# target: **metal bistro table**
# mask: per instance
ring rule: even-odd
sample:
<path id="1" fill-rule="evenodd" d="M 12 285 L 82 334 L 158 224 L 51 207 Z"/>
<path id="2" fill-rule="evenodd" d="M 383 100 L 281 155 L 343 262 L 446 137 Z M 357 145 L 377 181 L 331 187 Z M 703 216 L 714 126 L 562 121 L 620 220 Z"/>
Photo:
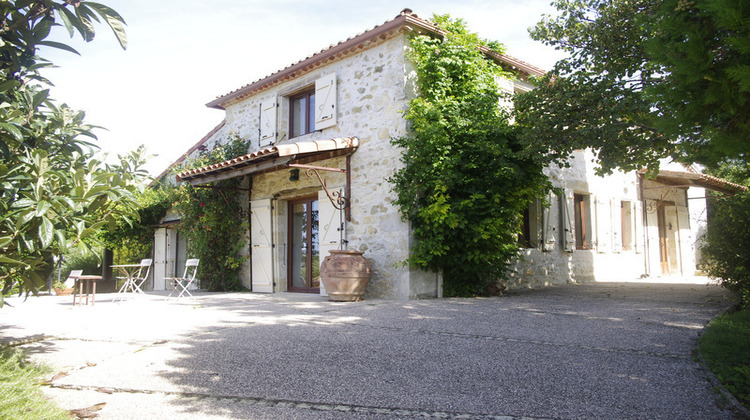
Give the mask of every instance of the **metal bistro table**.
<path id="1" fill-rule="evenodd" d="M 111 267 L 117 269 L 122 276 L 116 277 L 119 279 L 123 279 L 124 283 L 118 291 L 112 301 L 119 299 L 117 298 L 124 299 L 126 293 L 130 292 L 134 295 L 139 293 L 143 293 L 136 281 L 138 278 L 144 265 L 142 264 L 124 264 L 120 265 L 111 265 Z"/>
<path id="2" fill-rule="evenodd" d="M 96 281 L 102 279 L 102 276 L 98 275 L 75 275 L 69 277 L 75 280 L 73 295 L 73 305 L 76 306 L 76 299 L 78 299 L 78 306 L 82 305 L 84 285 L 85 282 L 86 298 L 86 305 L 88 305 L 89 299 L 89 294 L 91 294 L 91 304 L 93 307 L 95 303 Z"/>

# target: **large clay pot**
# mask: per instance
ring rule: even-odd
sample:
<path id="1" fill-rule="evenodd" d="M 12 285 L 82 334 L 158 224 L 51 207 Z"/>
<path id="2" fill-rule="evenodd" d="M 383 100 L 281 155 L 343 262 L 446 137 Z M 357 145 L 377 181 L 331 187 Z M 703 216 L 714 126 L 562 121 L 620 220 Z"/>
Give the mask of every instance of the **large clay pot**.
<path id="1" fill-rule="evenodd" d="M 320 278 L 331 301 L 356 301 L 360 299 L 364 293 L 372 273 L 371 264 L 362 256 L 364 252 L 349 250 L 329 250 L 330 255 L 325 257 L 320 269 Z"/>

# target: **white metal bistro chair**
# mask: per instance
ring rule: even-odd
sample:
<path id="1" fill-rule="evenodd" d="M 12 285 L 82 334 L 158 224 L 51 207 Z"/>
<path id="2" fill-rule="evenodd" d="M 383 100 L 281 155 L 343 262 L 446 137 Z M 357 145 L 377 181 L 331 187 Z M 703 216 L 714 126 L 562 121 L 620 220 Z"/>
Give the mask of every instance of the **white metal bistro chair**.
<path id="1" fill-rule="evenodd" d="M 143 294 L 142 286 L 148 277 L 153 260 L 151 259 L 143 259 L 139 264 L 123 265 L 119 265 L 111 266 L 118 269 L 126 275 L 118 278 L 119 279 L 123 279 L 124 283 L 116 295 L 113 301 L 119 298 L 123 299 L 126 293 L 130 292 L 134 295 L 139 294 Z"/>
<path id="2" fill-rule="evenodd" d="M 71 270 L 64 284 L 66 288 L 73 288 L 75 284 L 76 279 L 83 274 L 83 270 Z"/>
<path id="3" fill-rule="evenodd" d="M 185 269 L 182 277 L 177 277 L 165 278 L 165 281 L 172 285 L 173 289 L 167 298 L 171 297 L 174 292 L 179 290 L 178 298 L 179 298 L 186 294 L 193 297 L 188 288 L 193 284 L 199 281 L 195 279 L 199 263 L 199 259 L 188 259 L 185 264 Z"/>

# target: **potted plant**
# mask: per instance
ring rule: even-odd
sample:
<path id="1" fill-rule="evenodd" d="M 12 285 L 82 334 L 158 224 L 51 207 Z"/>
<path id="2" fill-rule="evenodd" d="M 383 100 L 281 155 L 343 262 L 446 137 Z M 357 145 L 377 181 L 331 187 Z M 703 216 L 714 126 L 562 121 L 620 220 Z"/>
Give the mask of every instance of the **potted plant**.
<path id="1" fill-rule="evenodd" d="M 72 294 L 73 290 L 74 290 L 73 287 L 69 287 L 63 282 L 58 281 L 54 281 L 53 284 L 53 288 L 55 292 L 56 295 L 61 296 L 66 296 Z"/>

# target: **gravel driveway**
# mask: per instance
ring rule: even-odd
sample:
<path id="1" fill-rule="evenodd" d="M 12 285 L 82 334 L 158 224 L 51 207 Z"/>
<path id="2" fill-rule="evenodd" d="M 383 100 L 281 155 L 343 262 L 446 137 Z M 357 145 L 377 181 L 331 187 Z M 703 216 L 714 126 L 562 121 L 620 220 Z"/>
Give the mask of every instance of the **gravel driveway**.
<path id="1" fill-rule="evenodd" d="M 33 357 L 67 373 L 44 389 L 68 409 L 107 403 L 98 413 L 101 419 L 183 418 L 188 419 L 470 418 L 713 419 L 734 419 L 692 353 L 704 325 L 732 304 L 728 294 L 718 286 L 617 283 L 585 284 L 523 291 L 497 298 L 396 301 L 370 300 L 352 303 L 334 303 L 317 296 L 286 293 L 273 295 L 198 293 L 195 300 L 166 300 L 163 295 L 151 294 L 120 303 L 110 303 L 110 296 L 100 294 L 95 307 L 73 307 L 70 297 L 43 296 L 25 301 L 9 299 L 14 308 L 0 308 L 0 342 L 19 344 Z"/>

